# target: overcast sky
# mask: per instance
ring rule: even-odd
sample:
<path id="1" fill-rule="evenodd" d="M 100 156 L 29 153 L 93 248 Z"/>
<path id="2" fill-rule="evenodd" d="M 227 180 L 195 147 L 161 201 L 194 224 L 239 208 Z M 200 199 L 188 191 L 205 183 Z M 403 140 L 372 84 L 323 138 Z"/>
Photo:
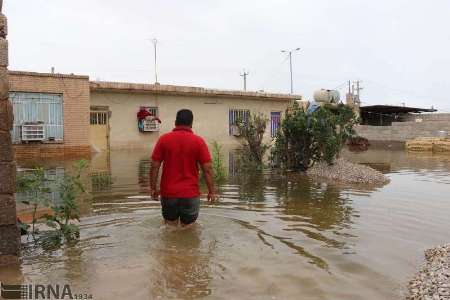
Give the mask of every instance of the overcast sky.
<path id="1" fill-rule="evenodd" d="M 249 71 L 248 89 L 275 92 L 289 92 L 289 63 L 281 49 L 302 48 L 293 55 L 294 92 L 310 99 L 314 90 L 321 88 L 339 88 L 345 94 L 346 80 L 363 80 L 362 104 L 402 104 L 429 107 L 433 106 L 443 111 L 450 112 L 449 90 L 450 82 L 450 0 L 380 0 L 376 1 L 350 0 L 239 0 L 126 0 L 5 0 L 4 11 L 9 19 L 10 69 L 47 72 L 54 66 L 57 72 L 89 75 L 92 80 L 143 82 L 154 82 L 154 71 L 152 38 L 158 38 L 158 74 L 160 83 L 199 86 L 211 88 L 242 89 L 242 79 L 239 75 L 244 67 Z"/>

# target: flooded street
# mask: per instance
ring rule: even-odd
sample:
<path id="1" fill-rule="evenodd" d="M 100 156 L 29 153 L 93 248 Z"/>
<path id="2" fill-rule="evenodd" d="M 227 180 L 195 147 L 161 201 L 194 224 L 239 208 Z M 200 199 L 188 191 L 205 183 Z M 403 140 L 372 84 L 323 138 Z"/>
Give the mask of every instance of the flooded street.
<path id="1" fill-rule="evenodd" d="M 386 174 L 392 181 L 383 187 L 371 187 L 355 185 L 341 185 L 314 181 L 302 175 L 267 172 L 252 174 L 237 173 L 233 153 L 224 155 L 230 178 L 220 186 L 220 202 L 212 204 L 206 203 L 204 195 L 198 225 L 188 230 L 172 230 L 161 225 L 160 204 L 147 197 L 150 165 L 149 152 L 116 151 L 92 158 L 90 187 L 92 199 L 82 202 L 81 238 L 78 244 L 47 252 L 35 247 L 23 236 L 22 262 L 19 266 L 0 268 L 0 280 L 9 283 L 69 283 L 74 291 L 93 294 L 93 299 L 185 299 L 206 297 L 219 299 L 402 299 L 408 281 L 418 269 L 423 260 L 423 249 L 450 241 L 450 157 L 428 154 L 412 154 L 401 151 L 371 150 L 359 154 L 345 153 L 346 157 L 355 162 L 366 163 Z M 46 162 L 46 168 L 55 173 L 67 167 L 71 162 Z"/>

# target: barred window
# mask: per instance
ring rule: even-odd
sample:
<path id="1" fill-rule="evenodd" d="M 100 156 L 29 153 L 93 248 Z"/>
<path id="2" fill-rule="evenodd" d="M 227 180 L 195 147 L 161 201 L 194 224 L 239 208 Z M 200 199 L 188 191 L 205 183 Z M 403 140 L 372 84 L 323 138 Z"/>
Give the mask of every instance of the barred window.
<path id="1" fill-rule="evenodd" d="M 22 142 L 22 125 L 35 125 L 37 124 L 43 128 L 43 136 L 45 141 L 63 141 L 64 128 L 63 113 L 63 97 L 61 94 L 43 93 L 15 92 L 10 92 L 9 97 L 13 106 L 14 122 L 12 133 L 12 140 L 14 143 L 18 143 Z"/>
<path id="2" fill-rule="evenodd" d="M 229 112 L 229 134 L 232 135 L 237 135 L 237 122 L 240 120 L 244 122 L 244 123 L 248 122 L 249 117 L 251 112 L 247 109 L 230 109 Z"/>
<path id="3" fill-rule="evenodd" d="M 271 136 L 272 138 L 276 137 L 279 128 L 281 123 L 281 112 L 271 112 Z"/>
<path id="4" fill-rule="evenodd" d="M 108 117 L 108 113 L 106 112 L 91 112 L 90 115 L 90 124 L 93 125 L 106 125 L 107 123 Z"/>
<path id="5" fill-rule="evenodd" d="M 146 108 L 153 116 L 158 117 L 159 117 L 159 114 L 158 107 L 146 107 Z"/>

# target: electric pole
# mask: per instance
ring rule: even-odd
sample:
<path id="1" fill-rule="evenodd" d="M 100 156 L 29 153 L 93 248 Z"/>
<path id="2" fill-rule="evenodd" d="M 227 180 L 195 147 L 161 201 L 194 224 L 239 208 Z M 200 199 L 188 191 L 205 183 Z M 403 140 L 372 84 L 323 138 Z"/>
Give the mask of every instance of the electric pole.
<path id="1" fill-rule="evenodd" d="M 154 46 L 154 63 L 155 79 L 155 83 L 158 83 L 157 66 L 157 45 L 158 41 L 155 37 L 153 40 L 152 38 L 152 42 Z"/>
<path id="2" fill-rule="evenodd" d="M 360 91 L 364 88 L 360 86 L 361 81 L 359 80 L 358 80 L 356 82 L 356 96 L 358 104 L 360 103 Z"/>
<path id="3" fill-rule="evenodd" d="M 240 76 L 243 77 L 244 91 L 248 90 L 247 89 L 247 77 L 249 74 L 249 72 L 246 72 L 244 68 L 242 75 L 241 73 Z"/>
<path id="4" fill-rule="evenodd" d="M 288 53 L 289 58 L 290 72 L 290 94 L 293 94 L 293 76 L 292 59 L 292 52 L 301 50 L 299 49 L 301 48 L 294 48 L 296 49 L 288 50 L 283 50 L 280 52 L 284 53 Z"/>

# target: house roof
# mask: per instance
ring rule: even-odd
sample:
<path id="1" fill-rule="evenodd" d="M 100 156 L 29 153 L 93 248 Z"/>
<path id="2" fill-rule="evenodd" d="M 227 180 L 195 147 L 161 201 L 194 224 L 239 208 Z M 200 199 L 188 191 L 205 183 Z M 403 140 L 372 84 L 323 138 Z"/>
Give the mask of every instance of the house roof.
<path id="1" fill-rule="evenodd" d="M 436 112 L 437 110 L 432 108 L 430 109 L 422 108 L 410 107 L 402 106 L 380 105 L 373 105 L 369 106 L 361 106 L 360 108 L 360 112 L 363 113 L 380 113 L 387 114 L 408 113 L 413 113 L 432 112 Z"/>
<path id="2" fill-rule="evenodd" d="M 228 90 L 210 89 L 199 87 L 155 84 L 145 84 L 131 83 L 117 82 L 95 81 L 90 81 L 90 87 L 91 91 L 104 91 L 129 93 L 131 92 L 170 95 L 191 96 L 241 98 L 265 100 L 270 100 L 289 101 L 302 99 L 302 95 L 294 95 L 273 93 L 246 91 Z"/>
<path id="3" fill-rule="evenodd" d="M 8 70 L 8 74 L 10 75 L 25 76 L 44 77 L 61 78 L 79 79 L 88 80 L 90 76 L 84 75 L 67 74 L 57 73 L 46 73 L 38 72 L 22 71 Z"/>

